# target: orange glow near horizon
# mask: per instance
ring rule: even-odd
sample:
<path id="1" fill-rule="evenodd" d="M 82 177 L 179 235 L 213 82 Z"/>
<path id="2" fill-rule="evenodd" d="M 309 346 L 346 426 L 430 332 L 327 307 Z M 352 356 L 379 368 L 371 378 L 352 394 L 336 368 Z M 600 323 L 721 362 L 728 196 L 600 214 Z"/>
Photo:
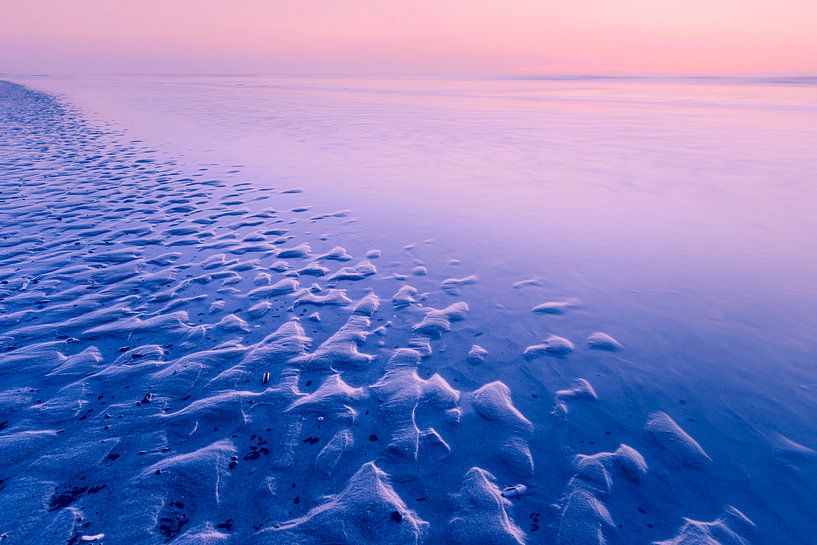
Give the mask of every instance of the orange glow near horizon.
<path id="1" fill-rule="evenodd" d="M 0 7 L 0 73 L 268 73 L 408 75 L 479 75 L 588 74 L 817 75 L 817 34 L 812 27 L 817 18 L 817 2 L 810 0 L 586 0 L 571 2 L 548 0 L 418 0 L 410 3 L 387 0 L 316 0 L 299 2 L 279 0 L 73 0 L 33 0 L 23 3 L 4 2 Z"/>

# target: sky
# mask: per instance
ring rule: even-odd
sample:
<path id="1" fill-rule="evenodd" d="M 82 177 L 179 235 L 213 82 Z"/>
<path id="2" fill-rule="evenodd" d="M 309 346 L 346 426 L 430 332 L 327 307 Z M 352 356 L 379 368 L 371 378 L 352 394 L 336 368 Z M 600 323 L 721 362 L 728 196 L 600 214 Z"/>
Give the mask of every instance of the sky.
<path id="1" fill-rule="evenodd" d="M 332 74 L 430 76 L 499 76 L 565 74 L 782 75 L 817 75 L 817 0 L 220 0 L 0 0 L 0 73 L 23 74 L 251 73 L 266 74 Z"/>

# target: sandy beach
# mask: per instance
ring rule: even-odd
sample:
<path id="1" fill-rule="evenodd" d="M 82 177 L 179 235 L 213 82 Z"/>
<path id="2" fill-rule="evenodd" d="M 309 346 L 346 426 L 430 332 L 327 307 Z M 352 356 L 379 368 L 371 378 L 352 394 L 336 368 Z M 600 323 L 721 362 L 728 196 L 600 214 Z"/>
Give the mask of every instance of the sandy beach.
<path id="1" fill-rule="evenodd" d="M 524 83 L 397 83 L 144 78 L 96 80 L 26 78 L 22 83 L 0 82 L 0 494 L 0 543 L 349 544 L 424 543 L 689 544 L 806 543 L 812 538 L 817 477 L 815 350 L 814 225 L 814 87 L 731 83 L 685 91 L 695 104 L 678 104 L 670 87 Z M 714 229 L 709 213 L 715 207 L 726 217 Z M 507 187 L 484 182 L 505 175 Z"/>

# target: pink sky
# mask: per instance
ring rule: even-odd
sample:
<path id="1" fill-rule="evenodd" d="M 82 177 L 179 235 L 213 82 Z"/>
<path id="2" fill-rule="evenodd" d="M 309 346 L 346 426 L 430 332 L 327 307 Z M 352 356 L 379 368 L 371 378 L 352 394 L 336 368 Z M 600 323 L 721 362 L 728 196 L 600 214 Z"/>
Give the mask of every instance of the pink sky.
<path id="1" fill-rule="evenodd" d="M 0 73 L 294 73 L 414 75 L 496 75 L 560 73 L 705 74 L 817 74 L 817 0 L 415 0 L 411 1 L 369 0 L 28 0 L 0 2 Z"/>

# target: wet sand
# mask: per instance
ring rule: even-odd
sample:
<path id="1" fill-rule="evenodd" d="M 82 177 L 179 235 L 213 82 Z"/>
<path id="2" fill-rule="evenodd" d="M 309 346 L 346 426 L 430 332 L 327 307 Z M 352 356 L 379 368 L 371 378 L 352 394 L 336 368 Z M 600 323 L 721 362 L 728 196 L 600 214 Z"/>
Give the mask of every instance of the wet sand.
<path id="1" fill-rule="evenodd" d="M 259 183 L 240 174 L 224 177 L 172 160 L 146 144 L 93 123 L 66 101 L 13 84 L 0 83 L 0 456 L 4 461 L 0 476 L 0 531 L 8 543 L 560 543 L 743 543 L 775 536 L 795 544 L 808 534 L 807 505 L 792 506 L 814 490 L 817 453 L 781 427 L 770 429 L 728 405 L 751 375 L 714 385 L 683 382 L 670 354 L 661 370 L 644 356 L 650 332 L 603 317 L 593 302 L 526 271 L 514 271 L 516 280 L 498 288 L 493 273 L 445 252 L 422 254 L 434 241 L 386 245 L 383 236 L 357 228 L 355 208 L 329 207 L 298 184 Z M 813 406 L 781 406 L 774 390 L 769 414 L 809 414 Z M 721 397 L 721 412 L 716 413 L 696 399 L 695 389 Z M 812 371 L 799 369 L 796 384 L 807 391 L 815 381 Z M 681 327 L 672 334 L 696 348 L 696 338 Z M 788 513 L 783 536 L 773 522 Z M 701 373 L 715 380 L 734 369 Z M 732 445 L 751 444 L 746 456 Z"/>

